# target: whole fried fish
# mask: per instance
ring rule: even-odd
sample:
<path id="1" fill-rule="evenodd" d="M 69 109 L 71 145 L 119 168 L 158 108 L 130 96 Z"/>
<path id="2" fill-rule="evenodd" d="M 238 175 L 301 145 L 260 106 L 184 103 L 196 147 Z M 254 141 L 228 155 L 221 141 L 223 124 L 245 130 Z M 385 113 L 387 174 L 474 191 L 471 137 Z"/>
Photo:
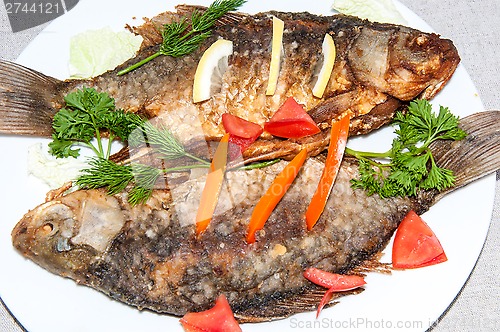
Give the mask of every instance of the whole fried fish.
<path id="1" fill-rule="evenodd" d="M 319 16 L 306 13 L 269 12 L 253 15 L 230 13 L 223 17 L 214 29 L 212 35 L 192 54 L 178 58 L 162 56 L 123 76 L 117 76 L 118 71 L 157 52 L 162 40 L 160 31 L 163 25 L 190 16 L 194 9 L 204 10 L 202 7 L 178 6 L 178 11 L 160 14 L 139 27 L 130 29 L 144 37 L 143 45 L 136 57 L 113 70 L 91 80 L 75 80 L 61 81 L 12 63 L 0 61 L 0 133 L 50 136 L 52 115 L 64 105 L 63 96 L 83 86 L 92 87 L 109 94 L 116 100 L 117 106 L 131 112 L 137 112 L 149 118 L 160 118 L 183 144 L 194 149 L 199 145 L 211 140 L 218 141 L 224 132 L 220 117 L 225 113 L 230 113 L 261 125 L 268 120 L 288 97 L 292 97 L 302 104 L 320 128 L 329 127 L 332 119 L 338 119 L 347 111 L 351 117 L 350 135 L 367 133 L 388 122 L 400 106 L 417 97 L 430 99 L 443 87 L 453 74 L 460 60 L 453 43 L 436 35 L 397 25 L 373 23 L 350 16 Z M 220 37 L 234 42 L 234 52 L 229 58 L 229 65 L 221 79 L 221 87 L 210 100 L 193 104 L 192 95 L 194 74 L 203 52 Z M 307 148 L 311 156 L 320 153 L 328 144 L 328 135 L 326 130 L 316 135 L 296 140 L 274 139 L 266 133 L 245 152 L 244 158 L 254 160 L 293 156 L 301 149 Z M 283 49 L 284 53 L 276 94 L 266 97 L 271 49 L 273 15 L 284 21 Z M 323 98 L 317 98 L 312 95 L 312 88 L 323 59 L 321 52 L 323 38 L 326 33 L 331 34 L 335 42 L 337 54 L 334 68 Z"/>
<path id="2" fill-rule="evenodd" d="M 127 202 L 126 194 L 111 196 L 100 190 L 81 190 L 49 201 L 28 212 L 12 232 L 13 244 L 21 253 L 47 270 L 103 292 L 116 299 L 137 307 L 177 315 L 209 308 L 220 294 L 225 294 L 240 321 L 260 321 L 289 316 L 294 313 L 314 309 L 324 292 L 303 277 L 303 271 L 310 266 L 338 273 L 349 273 L 382 250 L 409 209 L 421 214 L 448 192 L 425 191 L 412 198 L 401 197 L 382 199 L 377 195 L 367 196 L 365 191 L 351 188 L 350 180 L 358 176 L 356 162 L 345 157 L 324 212 L 312 231 L 306 231 L 304 215 L 307 204 L 315 190 L 324 165 L 319 156 L 307 160 L 295 181 L 276 208 L 253 244 L 246 244 L 245 237 L 249 219 L 255 205 L 285 163 L 279 163 L 264 169 L 228 172 L 227 187 L 218 204 L 216 215 L 201 238 L 196 238 L 194 219 L 205 178 L 192 179 L 169 190 L 156 190 L 146 204 L 132 207 Z M 455 189 L 500 168 L 500 111 L 477 113 L 461 120 L 460 125 L 468 134 L 466 139 L 452 143 L 445 141 L 433 143 L 432 148 L 437 164 L 452 170 L 456 176 Z"/>

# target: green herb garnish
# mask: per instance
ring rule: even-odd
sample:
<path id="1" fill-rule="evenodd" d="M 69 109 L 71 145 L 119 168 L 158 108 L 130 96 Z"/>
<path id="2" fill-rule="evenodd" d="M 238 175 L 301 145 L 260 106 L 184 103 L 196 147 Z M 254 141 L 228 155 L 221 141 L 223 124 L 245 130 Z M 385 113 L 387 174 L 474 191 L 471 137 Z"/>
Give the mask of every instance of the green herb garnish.
<path id="1" fill-rule="evenodd" d="M 61 109 L 54 117 L 53 122 L 53 128 L 54 132 L 52 136 L 53 140 L 49 145 L 51 154 L 59 158 L 67 157 L 71 156 L 77 158 L 80 154 L 80 148 L 74 148 L 77 146 L 85 146 L 91 148 L 98 157 L 107 159 L 110 154 L 112 141 L 116 138 L 126 140 L 130 134 L 142 121 L 139 116 L 116 109 L 114 100 L 105 93 L 98 93 L 95 89 L 89 88 L 85 88 L 69 94 L 65 97 L 66 107 Z M 102 131 L 107 131 L 108 135 L 108 142 L 105 148 L 102 136 Z M 97 140 L 93 143 L 94 136 Z"/>
<path id="2" fill-rule="evenodd" d="M 210 36 L 211 30 L 216 23 L 224 14 L 237 9 L 247 1 L 244 0 L 216 0 L 204 11 L 194 10 L 191 16 L 191 20 L 189 23 L 185 17 L 179 22 L 175 22 L 164 25 L 162 32 L 163 41 L 158 51 L 152 55 L 123 70 L 119 71 L 117 75 L 123 75 L 138 68 L 139 67 L 161 55 L 165 55 L 174 57 L 178 57 L 186 55 L 197 49 L 201 44 L 205 40 Z"/>
<path id="3" fill-rule="evenodd" d="M 188 169 L 204 167 L 208 169 L 209 165 L 191 165 L 180 168 L 160 169 L 148 165 L 137 163 L 123 165 L 115 163 L 109 160 L 98 158 L 94 158 L 89 162 L 90 168 L 82 170 L 82 173 L 76 181 L 76 183 L 80 188 L 89 189 L 106 188 L 109 195 L 113 195 L 129 189 L 128 201 L 133 205 L 144 203 L 150 197 L 155 186 L 158 180 L 163 174 L 184 169 Z"/>
<path id="4" fill-rule="evenodd" d="M 347 148 L 345 152 L 359 159 L 359 166 L 360 178 L 351 180 L 353 188 L 361 188 L 367 191 L 369 195 L 377 193 L 382 197 L 409 196 L 415 196 L 419 189 L 429 190 L 434 189 L 441 190 L 451 187 L 455 181 L 452 171 L 437 166 L 429 146 L 437 140 L 460 140 L 466 137 L 466 133 L 458 127 L 458 118 L 451 113 L 448 108 L 441 106 L 437 116 L 433 113 L 431 104 L 426 100 L 418 100 L 410 103 L 406 114 L 398 112 L 395 117 L 394 123 L 399 127 L 395 132 L 397 136 L 393 141 L 391 150 L 383 153 L 360 152 Z"/>

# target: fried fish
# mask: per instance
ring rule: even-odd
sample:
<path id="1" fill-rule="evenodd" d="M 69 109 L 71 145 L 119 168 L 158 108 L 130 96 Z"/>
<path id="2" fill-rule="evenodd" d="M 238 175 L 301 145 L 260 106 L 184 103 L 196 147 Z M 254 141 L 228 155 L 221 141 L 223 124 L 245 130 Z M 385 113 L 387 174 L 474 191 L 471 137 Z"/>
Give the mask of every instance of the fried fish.
<path id="1" fill-rule="evenodd" d="M 350 273 L 382 250 L 409 209 L 422 214 L 448 192 L 422 191 L 412 198 L 402 197 L 381 199 L 378 195 L 368 196 L 364 190 L 351 188 L 350 180 L 358 176 L 358 163 L 349 158 L 344 159 L 324 212 L 313 230 L 307 232 L 304 220 L 306 206 L 317 186 L 324 164 L 319 156 L 307 160 L 295 181 L 276 208 L 253 244 L 245 243 L 246 230 L 253 208 L 274 177 L 284 167 L 285 161 L 263 169 L 227 172 L 227 192 L 220 197 L 217 214 L 201 237 L 196 236 L 194 219 L 204 178 L 191 179 L 169 190 L 156 190 L 145 205 L 129 206 L 125 193 L 111 196 L 100 190 L 81 190 L 50 200 L 27 213 L 12 232 L 13 244 L 20 253 L 51 272 L 98 290 L 122 302 L 161 313 L 180 315 L 209 308 L 220 294 L 225 294 L 240 322 L 254 322 L 286 317 L 295 313 L 315 309 L 324 292 L 303 277 L 303 272 L 308 266 L 339 273 Z M 500 164 L 500 111 L 475 113 L 461 120 L 460 127 L 468 133 L 467 139 L 455 142 L 441 141 L 433 143 L 431 148 L 437 164 L 452 170 L 456 176 L 454 190 L 498 169 Z"/>
<path id="2" fill-rule="evenodd" d="M 145 38 L 136 57 L 115 69 L 93 79 L 60 81 L 14 63 L 0 61 L 0 133 L 51 136 L 52 115 L 64 105 L 63 96 L 84 85 L 108 93 L 120 108 L 162 121 L 184 145 L 193 149 L 207 141 L 218 141 L 225 133 L 220 119 L 224 113 L 229 113 L 261 125 L 268 120 L 289 96 L 302 104 L 321 129 L 328 128 L 332 120 L 337 119 L 347 112 L 351 118 L 350 135 L 365 134 L 389 122 L 398 108 L 417 97 L 431 99 L 448 81 L 461 60 L 452 42 L 433 34 L 398 25 L 374 23 L 354 17 L 341 15 L 321 16 L 305 13 L 266 12 L 254 15 L 231 13 L 219 20 L 210 37 L 194 53 L 181 57 L 162 56 L 123 76 L 117 76 L 118 71 L 157 52 L 162 40 L 161 29 L 164 24 L 172 22 L 203 8 L 183 5 L 178 7 L 176 12 L 166 12 L 131 30 Z M 229 56 L 228 67 L 220 79 L 220 89 L 207 101 L 194 103 L 192 97 L 194 75 L 201 56 L 208 47 L 219 38 L 232 41 L 234 52 Z M 300 139 L 278 140 L 265 132 L 244 154 L 244 158 L 250 161 L 277 158 L 289 158 L 305 147 L 311 156 L 320 153 L 328 144 L 327 129 L 318 134 Z M 283 56 L 276 92 L 273 96 L 266 96 L 271 52 L 272 20 L 274 16 L 284 21 Z M 323 60 L 322 41 L 326 33 L 332 36 L 337 49 L 334 67 L 323 97 L 313 97 L 312 88 Z"/>

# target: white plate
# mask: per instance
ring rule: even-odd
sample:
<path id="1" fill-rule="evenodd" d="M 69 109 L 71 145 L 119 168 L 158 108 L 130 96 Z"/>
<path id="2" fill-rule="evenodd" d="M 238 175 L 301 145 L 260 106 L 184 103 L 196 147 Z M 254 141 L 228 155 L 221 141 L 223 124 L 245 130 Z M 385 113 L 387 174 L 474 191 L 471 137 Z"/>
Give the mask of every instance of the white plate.
<path id="1" fill-rule="evenodd" d="M 284 320 L 268 323 L 242 325 L 243 331 L 261 331 L 273 329 L 277 331 L 295 330 L 299 328 L 325 330 L 376 330 L 398 328 L 416 331 L 426 331 L 454 299 L 470 274 L 482 248 L 489 224 L 494 199 L 495 177 L 489 176 L 448 196 L 432 208 L 424 217 L 440 239 L 449 259 L 447 263 L 415 270 L 395 272 L 391 276 L 372 274 L 368 275 L 366 290 L 360 295 L 343 298 L 340 304 L 324 311 L 317 321 L 313 312 L 303 313 Z M 43 139 L 2 136 L 0 140 L 0 153 L 3 161 L 0 166 L 2 197 L 0 204 L 1 217 L 0 224 L 0 296 L 18 320 L 31 332 L 58 331 L 182 331 L 178 318 L 159 315 L 146 311 L 142 312 L 113 300 L 89 288 L 76 285 L 73 281 L 53 275 L 20 256 L 11 246 L 10 231 L 23 214 L 43 201 L 47 188 L 37 180 L 27 175 L 26 159 L 28 146 Z M 118 31 L 125 23 L 140 24 L 142 17 L 149 17 L 174 7 L 174 1 L 152 0 L 139 2 L 135 0 L 82 0 L 73 10 L 54 21 L 25 49 L 18 62 L 59 78 L 66 78 L 70 37 L 78 32 L 110 26 Z M 463 66 L 460 65 L 447 87 L 432 102 L 448 106 L 456 114 L 462 116 L 483 110 L 478 94 Z M 254 0 L 242 7 L 242 11 L 253 12 L 274 9 L 286 11 L 308 11 L 319 14 L 331 15 L 331 1 L 271 1 L 263 2 Z M 397 7 L 412 26 L 427 31 L 432 29 L 416 15 L 397 2 Z M 388 140 L 390 128 L 369 137 L 352 141 L 350 145 L 370 145 Z"/>

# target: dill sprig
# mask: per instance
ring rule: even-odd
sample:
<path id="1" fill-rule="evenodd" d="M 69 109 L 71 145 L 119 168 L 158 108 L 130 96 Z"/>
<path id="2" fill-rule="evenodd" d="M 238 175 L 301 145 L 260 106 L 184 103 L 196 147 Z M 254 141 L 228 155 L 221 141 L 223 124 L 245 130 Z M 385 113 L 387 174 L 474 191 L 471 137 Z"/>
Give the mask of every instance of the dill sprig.
<path id="1" fill-rule="evenodd" d="M 129 140 L 129 144 L 134 147 L 142 145 L 148 145 L 154 149 L 163 160 L 172 160 L 187 157 L 198 162 L 205 165 L 209 165 L 209 162 L 187 152 L 184 147 L 169 130 L 165 128 L 160 124 L 156 128 L 150 121 L 142 123 L 141 130 L 133 132 Z"/>
<path id="2" fill-rule="evenodd" d="M 129 196 L 128 201 L 133 205 L 144 203 L 150 197 L 159 177 L 167 171 L 164 169 L 160 169 L 152 167 L 148 165 L 140 164 L 133 164 L 132 168 L 134 176 L 134 185 L 129 192 Z"/>
<path id="3" fill-rule="evenodd" d="M 394 122 L 399 128 L 395 131 L 397 136 L 393 141 L 391 149 L 383 153 L 365 152 L 357 151 L 347 148 L 345 152 L 359 159 L 359 168 L 360 178 L 351 180 L 353 188 L 362 188 L 370 195 L 377 193 L 382 197 L 409 196 L 415 196 L 420 189 L 427 190 L 433 189 L 442 190 L 451 187 L 454 183 L 454 176 L 451 170 L 440 167 L 436 164 L 429 145 L 436 140 L 460 140 L 466 137 L 466 133 L 458 127 L 458 118 L 453 115 L 448 108 L 440 106 L 438 115 L 433 113 L 431 104 L 426 100 L 418 100 L 410 103 L 406 115 L 400 112 L 396 114 Z"/>
<path id="4" fill-rule="evenodd" d="M 159 187 L 157 185 L 159 178 L 165 174 L 195 168 L 207 168 L 210 166 L 204 164 L 192 165 L 169 168 L 158 168 L 148 165 L 139 163 L 123 164 L 118 164 L 106 159 L 98 158 L 92 158 L 89 164 L 90 167 L 82 170 L 80 175 L 76 181 L 76 185 L 80 188 L 85 189 L 92 189 L 105 188 L 110 196 L 128 190 L 128 202 L 133 205 L 144 203 L 151 195 L 154 189 Z M 159 188 L 165 188 L 164 184 Z"/>
<path id="5" fill-rule="evenodd" d="M 166 185 L 158 182 L 161 177 L 168 173 L 177 172 L 188 170 L 195 168 L 209 168 L 210 164 L 205 163 L 201 164 L 194 164 L 169 168 L 158 168 L 148 165 L 139 163 L 123 164 L 118 164 L 106 159 L 96 157 L 91 159 L 89 163 L 89 168 L 83 169 L 80 175 L 76 181 L 76 185 L 80 188 L 85 189 L 92 189 L 105 188 L 110 196 L 124 191 L 128 191 L 128 200 L 131 205 L 141 204 L 147 201 L 151 197 L 152 193 L 155 188 L 165 188 Z M 233 169 L 236 170 L 247 170 L 261 168 L 269 166 L 280 160 L 273 160 L 253 164 Z"/>
<path id="6" fill-rule="evenodd" d="M 183 56 L 189 54 L 198 48 L 204 40 L 206 40 L 211 34 L 211 30 L 216 23 L 222 16 L 231 11 L 235 11 L 247 1 L 245 0 L 215 0 L 205 11 L 194 10 L 191 16 L 190 24 L 186 17 L 177 22 L 163 25 L 162 36 L 163 41 L 158 51 L 152 55 L 118 72 L 118 75 L 123 75 L 138 68 L 148 62 L 162 55 L 177 57 Z"/>
<path id="7" fill-rule="evenodd" d="M 134 173 L 130 165 L 119 165 L 107 159 L 99 158 L 92 158 L 89 162 L 90 167 L 82 170 L 80 175 L 76 181 L 76 185 L 81 188 L 88 189 L 106 188 L 109 195 L 116 194 L 125 190 L 130 182 L 134 180 Z"/>

